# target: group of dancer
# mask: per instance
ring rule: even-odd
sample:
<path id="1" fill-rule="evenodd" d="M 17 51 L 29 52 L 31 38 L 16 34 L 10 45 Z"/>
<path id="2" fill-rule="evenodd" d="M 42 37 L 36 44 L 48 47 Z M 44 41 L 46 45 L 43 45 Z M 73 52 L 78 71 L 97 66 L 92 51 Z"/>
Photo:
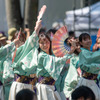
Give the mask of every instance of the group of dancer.
<path id="1" fill-rule="evenodd" d="M 18 92 L 23 89 L 29 89 L 33 91 L 37 96 L 37 100 L 73 100 L 71 99 L 76 100 L 76 99 L 71 97 L 71 93 L 78 87 L 83 85 L 88 87 L 92 90 L 95 95 L 95 100 L 100 100 L 100 88 L 99 84 L 100 80 L 99 81 L 100 63 L 100 53 L 99 49 L 95 49 L 94 52 L 89 50 L 92 43 L 92 41 L 90 35 L 86 33 L 82 33 L 78 38 L 73 37 L 75 36 L 69 37 L 68 36 L 66 43 L 70 46 L 70 50 L 65 56 L 61 57 L 57 57 L 53 54 L 52 47 L 52 40 L 50 36 L 50 33 L 49 35 L 44 33 L 39 34 L 39 32 L 42 26 L 42 20 L 40 20 L 36 22 L 36 25 L 34 31 L 31 36 L 27 39 L 23 45 L 19 46 L 18 45 L 20 40 L 20 36 L 14 40 L 14 41 L 7 45 L 0 48 L 0 99 L 3 100 L 15 100 L 15 97 Z M 70 58 L 70 62 L 68 64 L 67 62 Z"/>

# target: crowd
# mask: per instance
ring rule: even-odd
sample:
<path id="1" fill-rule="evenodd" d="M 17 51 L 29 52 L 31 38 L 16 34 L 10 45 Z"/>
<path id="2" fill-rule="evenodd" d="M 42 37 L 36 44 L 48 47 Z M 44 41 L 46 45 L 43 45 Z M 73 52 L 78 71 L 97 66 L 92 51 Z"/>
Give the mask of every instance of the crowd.
<path id="1" fill-rule="evenodd" d="M 45 29 L 41 29 L 42 27 L 42 20 L 40 20 L 36 22 L 36 25 L 32 34 L 30 34 L 30 30 L 26 27 L 23 32 L 21 29 L 17 32 L 16 28 L 13 28 L 8 31 L 8 41 L 7 38 L 2 31 L 0 34 L 0 100 L 100 100 L 100 81 L 99 77 L 100 67 L 100 37 L 98 38 L 96 43 L 93 47 L 93 51 L 90 51 L 90 47 L 92 43 L 91 36 L 87 33 L 83 33 L 78 37 L 76 39 L 74 32 L 69 32 L 69 36 L 65 41 L 65 42 L 69 47 L 70 45 L 70 50 L 65 56 L 61 57 L 57 57 L 53 54 L 52 47 L 52 39 L 55 34 L 57 30 L 55 29 L 50 29 L 47 33 Z M 68 64 L 67 62 L 70 58 L 70 62 Z"/>

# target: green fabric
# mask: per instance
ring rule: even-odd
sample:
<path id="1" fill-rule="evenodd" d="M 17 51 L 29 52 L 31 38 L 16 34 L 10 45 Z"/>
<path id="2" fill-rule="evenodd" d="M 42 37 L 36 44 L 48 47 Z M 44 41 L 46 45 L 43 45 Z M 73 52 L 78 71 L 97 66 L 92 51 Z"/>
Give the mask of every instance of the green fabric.
<path id="1" fill-rule="evenodd" d="M 3 77 L 2 79 L 3 75 L 4 65 L 3 66 L 4 61 L 8 58 L 6 57 L 9 56 L 13 51 L 15 47 L 13 46 L 15 46 L 13 42 L 12 43 L 0 48 L 0 81 L 3 82 Z"/>
<path id="2" fill-rule="evenodd" d="M 13 42 L 10 44 L 0 48 L 0 81 L 3 83 L 5 96 L 5 100 L 8 100 L 10 87 L 11 85 L 11 81 L 12 81 L 14 77 L 13 70 L 11 66 L 12 62 L 12 55 L 11 55 L 15 49 L 15 46 Z"/>
<path id="3" fill-rule="evenodd" d="M 3 84 L 5 84 L 11 82 L 14 78 L 14 74 L 12 66 L 12 61 L 13 53 L 12 53 L 8 55 L 7 55 L 5 60 L 3 64 L 3 74 L 2 78 Z"/>
<path id="4" fill-rule="evenodd" d="M 70 64 L 66 64 L 61 73 L 58 79 L 55 84 L 55 85 L 57 89 L 57 91 L 62 92 L 63 91 L 66 97 L 70 97 L 71 94 L 73 90 L 73 88 L 74 90 L 78 82 L 79 77 L 77 72 L 76 65 L 77 67 L 77 63 L 79 59 L 79 57 L 75 55 L 71 58 L 70 59 Z"/>
<path id="5" fill-rule="evenodd" d="M 37 32 L 33 32 L 33 33 L 28 39 L 25 43 L 25 44 L 18 48 L 17 50 L 15 59 L 13 65 L 12 65 L 14 69 L 14 73 L 21 75 L 23 75 L 27 76 L 31 74 L 36 73 L 37 60 L 38 50 L 39 45 L 38 42 L 38 37 L 36 33 Z"/>
<path id="6" fill-rule="evenodd" d="M 33 66 L 36 65 L 37 65 L 37 58 L 36 58 L 38 53 L 36 48 L 38 48 L 38 36 L 34 33 L 36 32 L 34 32 L 25 43 L 25 44 L 18 48 L 16 54 L 16 56 L 14 60 L 13 65 L 12 64 L 12 60 L 14 51 L 15 51 L 14 43 L 11 44 L 4 47 L 0 48 L 0 78 L 4 86 L 5 98 L 5 100 L 8 100 L 10 87 L 14 77 L 14 73 L 15 70 L 15 73 L 18 72 L 18 74 L 24 75 L 28 75 L 34 72 L 34 70 L 35 70 L 35 74 L 36 72 L 36 66 L 35 69 L 34 69 Z M 33 64 L 33 61 L 34 63 L 36 59 L 36 63 Z M 14 69 L 14 70 L 13 72 L 13 67 Z"/>
<path id="7" fill-rule="evenodd" d="M 8 100 L 9 98 L 10 86 L 11 88 L 12 82 L 8 82 L 10 83 L 4 85 L 4 93 L 5 95 L 4 96 L 5 100 Z"/>
<path id="8" fill-rule="evenodd" d="M 42 76 L 49 77 L 50 76 L 54 78 L 54 80 L 57 80 L 58 79 L 63 68 L 67 60 L 73 56 L 68 54 L 63 57 L 56 57 L 49 55 L 44 52 L 40 52 L 38 56 L 38 60 L 37 73 L 38 77 L 39 75 Z"/>
<path id="9" fill-rule="evenodd" d="M 82 70 L 83 70 L 90 73 L 97 74 L 99 73 L 100 69 L 100 51 L 97 51 L 93 52 L 83 48 L 80 50 L 82 50 L 79 55 L 79 65 L 81 69 Z"/>
<path id="10" fill-rule="evenodd" d="M 15 45 L 12 41 L 11 44 L 6 45 L 1 47 L 0 50 L 0 58 L 4 57 L 11 52 Z"/>
<path id="11" fill-rule="evenodd" d="M 55 84 L 57 91 L 61 92 L 62 90 L 63 92 L 64 85 L 64 81 L 67 75 L 69 67 L 69 64 L 65 64 L 65 65 L 61 72 L 59 77 L 55 83 Z"/>
<path id="12" fill-rule="evenodd" d="M 4 88 L 5 100 L 8 100 L 9 97 L 9 93 L 11 85 L 14 79 L 14 74 L 13 69 L 11 65 L 12 65 L 12 61 L 13 53 L 12 53 L 8 55 L 7 56 L 3 64 L 3 74 L 2 79 Z"/>
<path id="13" fill-rule="evenodd" d="M 67 96 L 65 97 L 70 97 L 70 96 L 72 92 L 75 88 L 77 85 L 79 78 L 76 67 L 77 65 L 78 60 L 79 62 L 79 57 L 75 55 L 76 56 L 73 56 L 70 60 L 70 66 L 68 70 L 68 72 L 65 78 L 64 82 L 64 86 L 63 90 L 65 95 Z"/>

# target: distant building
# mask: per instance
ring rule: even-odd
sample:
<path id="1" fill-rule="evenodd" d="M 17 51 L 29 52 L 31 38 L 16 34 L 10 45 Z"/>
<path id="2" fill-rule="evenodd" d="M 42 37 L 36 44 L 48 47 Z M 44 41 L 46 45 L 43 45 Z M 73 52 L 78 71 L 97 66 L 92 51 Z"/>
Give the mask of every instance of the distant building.
<path id="1" fill-rule="evenodd" d="M 39 9 L 43 6 L 41 5 L 45 5 L 43 4 L 47 5 L 47 9 L 44 15 L 42 21 L 43 19 L 43 25 L 47 27 L 47 29 L 50 29 L 52 27 L 52 23 L 56 21 L 57 22 L 61 22 L 59 21 L 63 22 L 65 17 L 65 12 L 71 10 L 75 9 L 73 8 L 77 9 L 82 8 L 89 5 L 89 1 L 91 5 L 96 2 L 99 1 L 100 1 L 100 0 L 39 0 Z"/>
<path id="2" fill-rule="evenodd" d="M 50 29 L 52 27 L 52 23 L 56 21 L 59 22 L 63 22 L 65 17 L 65 13 L 66 11 L 74 9 L 75 3 L 76 5 L 75 9 L 76 8 L 77 9 L 85 6 L 89 6 L 88 5 L 86 2 L 86 1 L 90 1 L 88 0 L 39 0 L 39 9 L 43 6 L 41 5 L 45 5 L 43 4 L 47 5 L 47 9 L 43 17 L 43 25 L 47 27 L 47 29 Z M 8 29 L 6 17 L 5 4 L 5 0 L 0 0 L 0 31 L 5 31 L 3 32 L 7 33 Z M 24 0 L 20 0 L 21 4 L 21 12 L 23 17 L 23 11 L 22 13 L 24 5 Z M 96 2 L 100 0 L 90 0 L 91 1 L 91 4 Z"/>

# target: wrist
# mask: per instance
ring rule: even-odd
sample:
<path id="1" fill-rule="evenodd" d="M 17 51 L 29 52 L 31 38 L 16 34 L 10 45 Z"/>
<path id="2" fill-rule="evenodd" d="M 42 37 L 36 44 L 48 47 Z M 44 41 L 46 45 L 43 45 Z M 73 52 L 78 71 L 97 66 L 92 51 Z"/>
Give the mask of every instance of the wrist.
<path id="1" fill-rule="evenodd" d="M 19 40 L 17 39 L 16 39 L 12 42 L 14 42 L 15 46 L 17 45 Z"/>
<path id="2" fill-rule="evenodd" d="M 30 30 L 28 30 L 25 32 L 30 32 Z"/>

